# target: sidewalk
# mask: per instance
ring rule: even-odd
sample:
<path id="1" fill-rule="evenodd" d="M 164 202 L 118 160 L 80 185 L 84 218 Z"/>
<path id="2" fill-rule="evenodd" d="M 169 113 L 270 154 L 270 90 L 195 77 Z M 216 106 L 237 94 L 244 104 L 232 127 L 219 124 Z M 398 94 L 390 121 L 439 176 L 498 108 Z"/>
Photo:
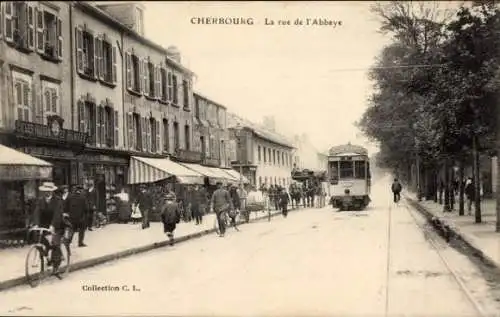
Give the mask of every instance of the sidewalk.
<path id="1" fill-rule="evenodd" d="M 459 236 L 477 252 L 483 256 L 487 261 L 499 268 L 500 268 L 500 233 L 495 232 L 496 216 L 496 201 L 493 199 L 488 199 L 481 202 L 482 219 L 482 223 L 478 224 L 474 223 L 474 206 L 471 217 L 467 215 L 467 206 L 465 206 L 465 216 L 458 216 L 458 202 L 455 206 L 455 210 L 451 212 L 443 213 L 443 206 L 433 201 L 427 201 L 423 200 L 419 202 L 414 193 L 407 193 L 406 196 L 410 203 L 418 208 L 419 206 L 443 222 L 448 224 L 455 234 Z"/>
<path id="2" fill-rule="evenodd" d="M 74 236 L 72 246 L 71 270 L 73 271 L 86 268 L 130 255 L 169 245 L 167 238 L 163 231 L 163 224 L 158 222 L 152 222 L 149 229 L 141 230 L 141 224 L 110 224 L 103 228 L 87 231 L 85 235 L 85 243 L 89 246 L 82 248 L 76 247 L 78 234 Z M 0 291 L 26 283 L 25 278 L 25 259 L 30 245 L 20 248 L 0 249 Z M 186 223 L 182 222 L 178 224 L 175 233 L 175 242 L 181 242 L 214 232 L 215 214 L 204 215 L 202 224 L 196 226 L 194 222 Z M 250 222 L 267 217 L 267 213 L 252 214 Z M 273 216 L 280 214 L 273 210 Z"/>

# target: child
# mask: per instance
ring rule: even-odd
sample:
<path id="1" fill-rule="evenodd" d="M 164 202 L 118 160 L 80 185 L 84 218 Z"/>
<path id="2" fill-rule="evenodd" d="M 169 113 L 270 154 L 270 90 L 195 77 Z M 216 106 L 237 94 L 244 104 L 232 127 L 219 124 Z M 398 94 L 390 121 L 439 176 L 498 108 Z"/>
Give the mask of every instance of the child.
<path id="1" fill-rule="evenodd" d="M 132 223 L 135 224 L 136 224 L 141 220 L 142 216 L 140 211 L 138 207 L 139 206 L 135 204 L 133 205 L 132 206 L 132 215 L 131 213 Z"/>

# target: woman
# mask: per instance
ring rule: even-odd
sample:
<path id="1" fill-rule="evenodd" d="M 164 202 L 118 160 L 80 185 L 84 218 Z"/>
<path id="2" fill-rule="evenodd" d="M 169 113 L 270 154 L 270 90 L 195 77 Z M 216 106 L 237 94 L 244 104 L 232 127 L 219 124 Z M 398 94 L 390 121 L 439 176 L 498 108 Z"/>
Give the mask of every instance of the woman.
<path id="1" fill-rule="evenodd" d="M 164 228 L 164 232 L 170 240 L 170 244 L 173 245 L 174 241 L 173 233 L 176 228 L 176 224 L 180 222 L 181 215 L 179 209 L 179 205 L 174 201 L 176 200 L 175 196 L 171 194 L 167 194 L 165 198 L 165 203 L 162 208 L 161 213 L 161 217 L 163 224 Z"/>
<path id="2" fill-rule="evenodd" d="M 131 208 L 130 199 L 125 187 L 122 187 L 120 193 L 114 195 L 117 199 L 117 204 L 119 223 L 127 224 L 130 218 L 131 214 Z"/>

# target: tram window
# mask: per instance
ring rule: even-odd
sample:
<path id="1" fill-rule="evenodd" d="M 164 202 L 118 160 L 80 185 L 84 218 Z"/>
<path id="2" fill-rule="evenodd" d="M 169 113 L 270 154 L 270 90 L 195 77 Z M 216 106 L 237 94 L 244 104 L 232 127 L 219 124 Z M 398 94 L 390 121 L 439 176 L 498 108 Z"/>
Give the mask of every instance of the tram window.
<path id="1" fill-rule="evenodd" d="M 366 174 L 365 171 L 365 162 L 363 161 L 356 161 L 354 162 L 355 170 L 355 178 L 360 179 L 365 179 Z"/>
<path id="2" fill-rule="evenodd" d="M 340 161 L 340 178 L 345 178 L 354 177 L 353 161 Z"/>
<path id="3" fill-rule="evenodd" d="M 329 163 L 329 175 L 330 179 L 338 179 L 338 161 L 334 161 Z"/>

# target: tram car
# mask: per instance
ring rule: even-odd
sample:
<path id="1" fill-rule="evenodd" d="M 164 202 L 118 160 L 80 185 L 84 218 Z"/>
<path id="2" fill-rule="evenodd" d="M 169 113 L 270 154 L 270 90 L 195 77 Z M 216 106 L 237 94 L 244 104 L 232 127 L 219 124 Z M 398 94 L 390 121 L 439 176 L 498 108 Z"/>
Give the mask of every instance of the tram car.
<path id="1" fill-rule="evenodd" d="M 370 197 L 371 179 L 368 152 L 366 148 L 349 143 L 345 145 L 334 146 L 330 149 L 328 155 L 328 163 L 327 171 L 329 187 L 329 192 L 331 197 L 329 202 L 333 208 L 339 208 L 340 211 L 347 210 L 363 210 L 370 202 Z"/>

